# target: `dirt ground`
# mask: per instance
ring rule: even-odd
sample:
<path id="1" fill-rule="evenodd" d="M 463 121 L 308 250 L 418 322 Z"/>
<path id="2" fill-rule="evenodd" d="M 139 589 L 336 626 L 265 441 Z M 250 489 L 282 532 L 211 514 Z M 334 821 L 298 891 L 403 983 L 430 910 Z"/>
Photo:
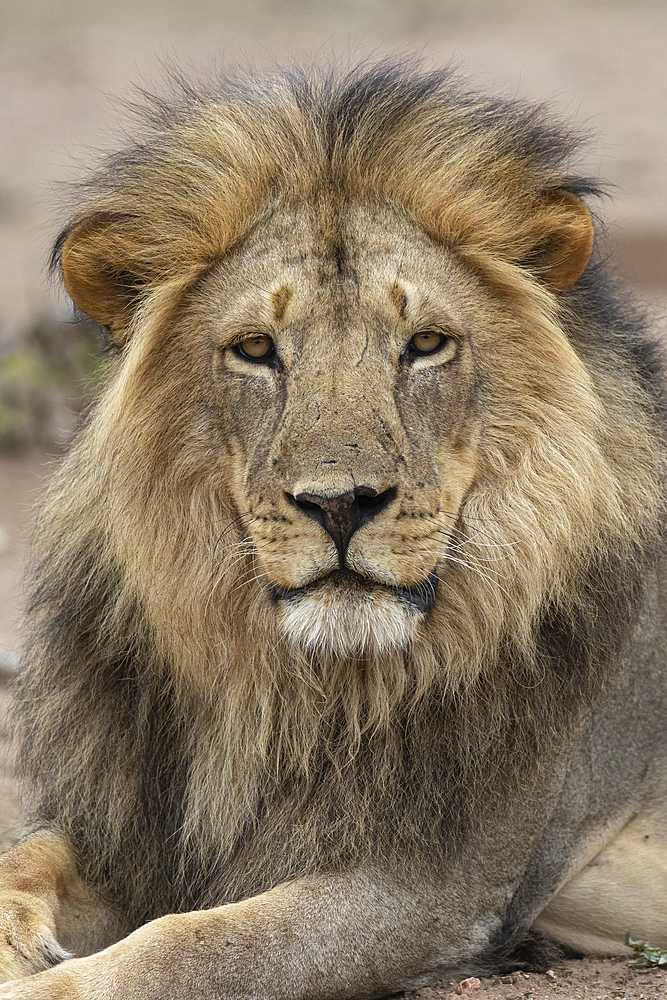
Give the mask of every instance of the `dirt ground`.
<path id="1" fill-rule="evenodd" d="M 443 983 L 434 988 L 424 989 L 408 995 L 423 1000 L 441 1000 L 441 998 L 462 996 L 482 1000 L 585 1000 L 662 1000 L 667 996 L 667 973 L 658 969 L 642 970 L 629 969 L 624 959 L 586 959 L 564 963 L 543 974 L 517 972 L 510 975 L 478 980 L 465 980 L 460 983 Z"/>
<path id="2" fill-rule="evenodd" d="M 606 177 L 613 186 L 613 200 L 601 205 L 620 263 L 636 292 L 659 317 L 667 312 L 667 77 L 665 66 L 667 8 L 661 0 L 563 0 L 558 4 L 510 0 L 250 0 L 240 5 L 229 0 L 117 0 L 113 5 L 97 0 L 6 0 L 0 12 L 0 362 L 42 316 L 64 318 L 68 307 L 44 279 L 44 260 L 61 211 L 60 183 L 76 177 L 92 149 L 109 148 L 121 113 L 106 95 L 128 98 L 131 83 L 159 79 L 165 59 L 201 69 L 216 60 L 264 65 L 277 60 L 377 56 L 396 51 L 421 53 L 429 64 L 456 63 L 481 87 L 533 99 L 547 99 L 558 112 L 584 123 L 595 139 L 583 158 L 583 171 Z M 43 450 L 0 456 L 0 750 L 7 747 L 7 682 L 17 658 L 24 553 L 34 499 L 48 473 L 48 454 Z M 667 971 L 630 969 L 625 959 L 567 961 L 543 975 L 521 973 L 459 985 L 449 982 L 413 995 L 429 1000 L 456 995 L 483 997 L 487 1000 L 611 998 L 637 1000 L 667 997 Z M 22 822 L 8 754 L 0 755 L 0 844 L 8 844 Z"/>

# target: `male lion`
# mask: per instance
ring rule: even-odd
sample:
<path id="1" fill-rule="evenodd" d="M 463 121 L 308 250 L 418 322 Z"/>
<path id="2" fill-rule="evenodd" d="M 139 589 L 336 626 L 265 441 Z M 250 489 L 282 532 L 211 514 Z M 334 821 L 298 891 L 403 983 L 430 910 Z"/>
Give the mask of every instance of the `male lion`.
<path id="1" fill-rule="evenodd" d="M 534 964 L 544 939 L 580 952 L 618 954 L 626 932 L 667 946 L 665 680 L 662 558 L 664 422 L 656 351 L 641 322 L 608 290 L 584 201 L 595 188 L 566 169 L 576 144 L 538 108 L 468 93 L 446 75 L 385 64 L 339 76 L 278 75 L 182 88 L 174 102 L 154 98 L 141 136 L 89 180 L 53 254 L 75 306 L 108 329 L 114 352 L 108 385 L 56 480 L 41 522 L 25 667 L 17 692 L 23 734 L 18 762 L 32 794 L 33 833 L 1 859 L 3 986 L 0 999 L 373 998 L 455 976 Z"/>

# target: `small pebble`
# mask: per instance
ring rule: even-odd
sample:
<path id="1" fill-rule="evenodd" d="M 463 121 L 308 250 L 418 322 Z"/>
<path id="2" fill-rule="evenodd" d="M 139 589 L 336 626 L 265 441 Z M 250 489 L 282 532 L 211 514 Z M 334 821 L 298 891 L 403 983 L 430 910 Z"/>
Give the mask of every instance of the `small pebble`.
<path id="1" fill-rule="evenodd" d="M 462 995 L 470 993 L 480 988 L 481 982 L 479 978 L 475 977 L 470 977 L 461 981 L 456 985 L 455 990 L 456 994 Z"/>

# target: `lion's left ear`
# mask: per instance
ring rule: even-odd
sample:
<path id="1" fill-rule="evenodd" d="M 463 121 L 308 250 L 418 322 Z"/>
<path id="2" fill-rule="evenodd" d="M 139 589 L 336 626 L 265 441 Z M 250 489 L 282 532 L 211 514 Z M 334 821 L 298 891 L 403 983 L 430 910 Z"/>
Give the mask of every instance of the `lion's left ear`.
<path id="1" fill-rule="evenodd" d="M 533 250 L 519 262 L 532 272 L 557 295 L 572 286 L 584 271 L 592 253 L 594 238 L 594 231 L 589 211 L 579 198 L 565 190 L 557 189 L 545 193 L 540 216 L 542 235 Z"/>

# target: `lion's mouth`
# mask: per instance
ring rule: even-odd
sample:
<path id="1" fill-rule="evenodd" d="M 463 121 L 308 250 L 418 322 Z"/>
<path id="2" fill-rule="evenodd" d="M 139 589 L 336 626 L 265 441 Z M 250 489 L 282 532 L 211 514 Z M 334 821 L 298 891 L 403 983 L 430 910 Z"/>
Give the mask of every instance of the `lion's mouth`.
<path id="1" fill-rule="evenodd" d="M 303 597 L 327 585 L 345 589 L 348 592 L 357 590 L 365 595 L 378 590 L 391 593 L 413 613 L 426 613 L 435 601 L 439 576 L 432 572 L 425 581 L 413 587 L 397 587 L 388 585 L 366 578 L 351 570 L 336 570 L 324 577 L 319 578 L 300 588 L 283 588 L 276 584 L 271 585 L 271 592 L 275 599 L 290 602 L 297 602 Z"/>

